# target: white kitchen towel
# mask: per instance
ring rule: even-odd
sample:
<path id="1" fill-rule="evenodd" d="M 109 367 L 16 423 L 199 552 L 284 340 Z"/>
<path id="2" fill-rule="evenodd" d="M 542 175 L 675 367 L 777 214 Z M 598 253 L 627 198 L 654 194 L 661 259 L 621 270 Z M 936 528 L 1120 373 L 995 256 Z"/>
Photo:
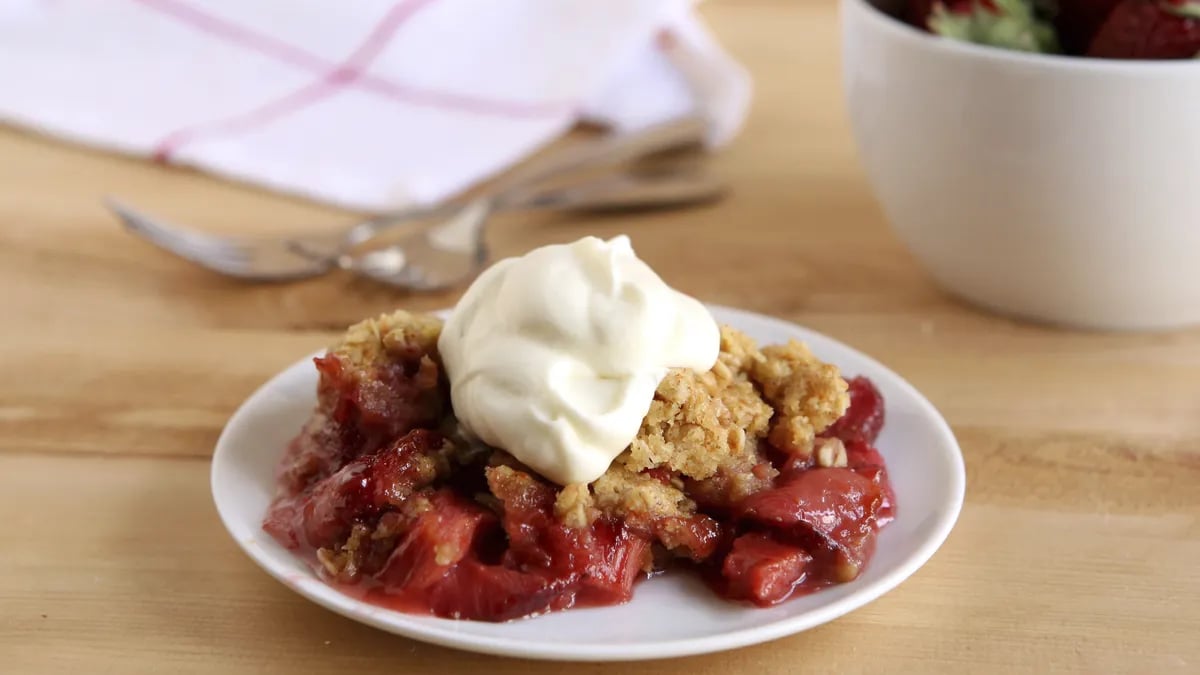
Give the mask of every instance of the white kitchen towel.
<path id="1" fill-rule="evenodd" d="M 694 111 L 709 119 L 711 145 L 726 143 L 739 129 L 750 100 L 750 81 L 743 69 L 724 53 L 702 25 L 690 0 L 109 0 L 0 0 L 0 121 L 119 152 L 142 155 L 350 208 L 380 210 L 438 202 L 510 166 L 585 118 L 625 131 Z"/>

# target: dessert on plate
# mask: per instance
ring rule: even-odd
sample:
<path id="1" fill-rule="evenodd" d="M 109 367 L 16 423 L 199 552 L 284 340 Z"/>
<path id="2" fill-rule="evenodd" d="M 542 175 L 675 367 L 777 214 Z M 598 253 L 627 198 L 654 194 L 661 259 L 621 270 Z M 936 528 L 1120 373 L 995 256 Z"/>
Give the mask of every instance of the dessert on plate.
<path id="1" fill-rule="evenodd" d="M 348 593 L 389 608 L 453 618 L 502 621 L 580 606 L 617 604 L 629 600 L 638 581 L 673 568 L 701 575 L 721 597 L 763 606 L 858 577 L 872 555 L 876 533 L 893 517 L 895 504 L 883 459 L 873 444 L 885 421 L 882 396 L 866 378 L 846 379 L 798 342 L 760 347 L 748 336 L 715 322 L 703 304 L 670 288 L 634 254 L 626 237 L 605 241 L 591 237 L 498 262 L 477 279 L 447 319 L 400 311 L 359 322 L 314 363 L 319 373 L 318 404 L 279 462 L 277 492 L 262 525 L 281 544 L 305 557 L 321 577 Z"/>

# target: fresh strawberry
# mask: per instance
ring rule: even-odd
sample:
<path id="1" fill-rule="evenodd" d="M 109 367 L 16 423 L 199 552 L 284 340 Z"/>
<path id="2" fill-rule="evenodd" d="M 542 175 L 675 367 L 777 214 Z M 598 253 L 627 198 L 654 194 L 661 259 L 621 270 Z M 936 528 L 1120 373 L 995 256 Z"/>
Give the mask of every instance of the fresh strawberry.
<path id="1" fill-rule="evenodd" d="M 1054 23 L 1063 51 L 1069 54 L 1082 54 L 1086 52 L 1091 40 L 1112 11 L 1122 0 L 1058 0 Z"/>
<path id="2" fill-rule="evenodd" d="M 947 38 L 1022 51 L 1051 53 L 1060 51 L 1053 26 L 1039 16 L 1032 0 L 954 0 L 948 4 L 936 1 L 927 24 L 932 32 Z"/>
<path id="3" fill-rule="evenodd" d="M 1087 56 L 1116 59 L 1194 59 L 1200 51 L 1200 2 L 1193 0 L 1123 0 L 1112 11 L 1088 47 Z"/>

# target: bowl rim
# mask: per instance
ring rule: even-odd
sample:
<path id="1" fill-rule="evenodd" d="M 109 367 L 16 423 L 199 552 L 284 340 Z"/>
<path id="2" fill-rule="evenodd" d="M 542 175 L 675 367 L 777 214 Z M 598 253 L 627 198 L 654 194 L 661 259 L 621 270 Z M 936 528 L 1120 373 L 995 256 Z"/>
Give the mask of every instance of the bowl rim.
<path id="1" fill-rule="evenodd" d="M 1006 63 L 1024 67 L 1056 68 L 1065 71 L 1133 75 L 1156 74 L 1182 74 L 1193 73 L 1200 78 L 1200 59 L 1118 59 L 1094 58 L 1060 54 L 1050 54 L 1018 51 L 954 40 L 923 31 L 887 13 L 868 0 L 839 0 L 844 20 L 846 13 L 853 9 L 869 24 L 916 48 L 997 63 Z"/>

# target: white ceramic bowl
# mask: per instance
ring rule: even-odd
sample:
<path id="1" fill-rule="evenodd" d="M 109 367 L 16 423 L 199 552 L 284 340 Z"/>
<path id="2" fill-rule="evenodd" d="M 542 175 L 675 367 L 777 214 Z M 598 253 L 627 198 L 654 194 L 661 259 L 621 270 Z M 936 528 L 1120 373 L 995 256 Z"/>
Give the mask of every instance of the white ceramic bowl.
<path id="1" fill-rule="evenodd" d="M 952 432 L 933 406 L 907 382 L 874 360 L 834 340 L 780 320 L 726 308 L 713 307 L 714 316 L 768 345 L 793 338 L 807 341 L 817 355 L 840 366 L 845 373 L 867 375 L 880 389 L 886 401 L 886 422 L 877 444 L 886 461 L 897 499 L 896 519 L 882 530 L 874 557 L 860 578 L 762 610 L 719 599 L 692 574 L 669 574 L 640 583 L 627 605 L 572 610 L 508 623 L 461 621 L 393 612 L 355 599 L 324 583 L 298 558 L 275 542 L 260 526 L 275 488 L 275 467 L 285 446 L 300 428 L 315 403 L 316 372 L 310 357 L 297 362 L 257 390 L 232 417 L 217 443 L 212 465 L 212 492 L 219 515 L 233 538 L 261 568 L 300 594 L 329 609 L 366 624 L 420 640 L 474 651 L 532 658 L 587 661 L 662 658 L 718 651 L 778 638 L 827 622 L 878 598 L 915 572 L 943 542 L 960 512 L 965 485 L 964 461 Z"/>
<path id="2" fill-rule="evenodd" d="M 1158 329 L 1200 323 L 1200 61 L 1119 61 L 1027 54 L 961 43 L 926 34 L 884 14 L 865 0 L 841 0 L 844 79 L 852 126 L 864 167 L 886 214 L 898 234 L 939 283 L 952 292 L 991 309 L 1044 321 L 1099 329 Z"/>

